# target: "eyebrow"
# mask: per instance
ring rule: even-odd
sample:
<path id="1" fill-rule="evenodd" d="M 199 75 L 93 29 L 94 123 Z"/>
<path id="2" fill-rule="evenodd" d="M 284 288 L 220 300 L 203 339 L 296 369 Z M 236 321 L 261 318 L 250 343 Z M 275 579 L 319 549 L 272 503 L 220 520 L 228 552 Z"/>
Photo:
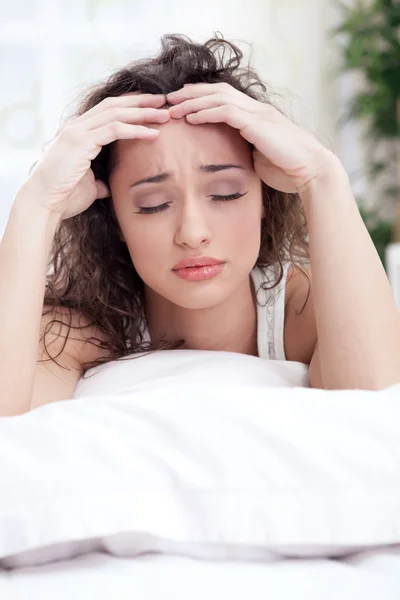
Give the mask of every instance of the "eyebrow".
<path id="1" fill-rule="evenodd" d="M 198 168 L 201 172 L 208 173 L 213 173 L 229 169 L 237 169 L 246 170 L 243 166 L 235 164 L 209 164 L 207 165 L 202 165 Z M 153 176 L 141 179 L 129 185 L 129 188 L 135 187 L 143 184 L 150 183 L 160 183 L 165 181 L 171 178 L 174 174 L 167 172 L 165 172 L 160 174 Z"/>

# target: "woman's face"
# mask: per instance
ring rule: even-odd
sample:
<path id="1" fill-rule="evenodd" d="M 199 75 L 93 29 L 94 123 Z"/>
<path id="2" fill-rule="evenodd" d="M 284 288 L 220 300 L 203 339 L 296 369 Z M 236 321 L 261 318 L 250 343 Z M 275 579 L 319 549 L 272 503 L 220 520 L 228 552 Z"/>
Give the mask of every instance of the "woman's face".
<path id="1" fill-rule="evenodd" d="M 261 182 L 254 170 L 251 149 L 238 131 L 224 124 L 191 125 L 183 119 L 171 119 L 166 124 L 150 126 L 161 129 L 157 140 L 117 140 L 116 145 L 116 164 L 110 176 L 110 188 L 116 214 L 135 269 L 144 282 L 147 294 L 156 294 L 181 307 L 195 309 L 208 308 L 225 300 L 246 281 L 258 257 L 260 246 L 262 207 Z M 211 278 L 198 281 L 183 279 L 173 269 L 184 257 L 211 257 L 224 262 L 219 274 Z M 220 200 L 215 196 L 230 196 L 244 195 L 231 200 Z M 215 165 L 235 165 L 216 171 Z M 160 175 L 159 180 L 151 182 L 140 182 Z"/>

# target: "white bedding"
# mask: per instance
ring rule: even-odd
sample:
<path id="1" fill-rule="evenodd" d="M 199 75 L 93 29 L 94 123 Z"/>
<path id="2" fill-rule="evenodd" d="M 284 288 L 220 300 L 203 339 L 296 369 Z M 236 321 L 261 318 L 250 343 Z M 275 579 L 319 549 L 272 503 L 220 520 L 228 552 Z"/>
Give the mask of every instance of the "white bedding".
<path id="1" fill-rule="evenodd" d="M 190 351 L 171 351 L 105 365 L 92 370 L 90 379 L 81 380 L 72 400 L 49 404 L 20 417 L 0 418 L 0 599 L 75 598 L 78 580 L 81 598 L 160 598 L 249 598 L 326 600 L 351 598 L 389 600 L 400 597 L 400 385 L 376 392 L 356 390 L 338 391 L 310 390 L 305 364 L 266 360 L 232 353 Z"/>
<path id="2" fill-rule="evenodd" d="M 226 600 L 398 600 L 400 596 L 400 549 L 387 549 L 364 553 L 350 558 L 337 560 L 319 559 L 281 559 L 268 563 L 241 561 L 208 561 L 185 557 L 158 555 L 129 558 L 121 558 L 100 553 L 92 553 L 71 560 L 49 565 L 0 572 L 0 599 L 7 600 Z"/>

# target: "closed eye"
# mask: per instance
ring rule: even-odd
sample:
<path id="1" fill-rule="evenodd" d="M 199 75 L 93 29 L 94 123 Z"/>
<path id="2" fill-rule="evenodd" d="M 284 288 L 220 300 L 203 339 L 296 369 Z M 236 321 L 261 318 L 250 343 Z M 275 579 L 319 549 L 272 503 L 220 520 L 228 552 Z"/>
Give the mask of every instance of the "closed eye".
<path id="1" fill-rule="evenodd" d="M 150 207 L 140 207 L 138 214 L 150 214 L 154 213 L 161 212 L 167 209 L 169 205 L 167 202 L 163 204 L 158 206 Z M 238 193 L 229 195 L 222 196 L 224 195 L 213 195 L 211 196 L 214 201 L 231 201 L 239 198 L 244 196 L 249 192 L 246 192 L 242 194 Z"/>
<path id="2" fill-rule="evenodd" d="M 247 194 L 249 192 L 247 192 L 242 194 L 238 193 L 234 194 L 225 196 L 212 196 L 213 200 L 218 201 L 225 201 L 234 200 L 239 198 Z"/>

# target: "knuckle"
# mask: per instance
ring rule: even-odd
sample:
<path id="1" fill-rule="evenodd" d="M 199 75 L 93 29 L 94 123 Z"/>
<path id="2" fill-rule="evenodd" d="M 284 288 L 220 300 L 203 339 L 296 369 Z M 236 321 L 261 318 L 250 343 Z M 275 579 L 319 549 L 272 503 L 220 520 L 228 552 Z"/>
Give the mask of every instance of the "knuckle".
<path id="1" fill-rule="evenodd" d="M 125 92 L 120 95 L 120 97 L 133 96 L 141 95 L 143 93 L 138 90 L 136 91 Z"/>
<path id="2" fill-rule="evenodd" d="M 59 137 L 65 141 L 69 143 L 73 143 L 80 139 L 81 135 L 81 127 L 76 124 L 68 124 L 62 128 Z"/>
<path id="3" fill-rule="evenodd" d="M 109 126 L 111 131 L 114 135 L 119 136 L 121 132 L 121 130 L 122 124 L 118 121 L 114 121 L 109 124 Z"/>
<path id="4" fill-rule="evenodd" d="M 79 118 L 79 116 L 74 116 L 65 121 L 64 122 L 59 124 L 59 126 L 55 135 L 56 137 L 62 134 L 65 130 L 65 129 L 69 128 L 77 122 Z"/>
<path id="5" fill-rule="evenodd" d="M 229 96 L 225 91 L 217 93 L 217 98 L 215 99 L 219 102 L 223 103 L 227 103 L 229 100 Z"/>
<path id="6" fill-rule="evenodd" d="M 103 105 L 106 110 L 111 109 L 117 106 L 118 106 L 118 97 L 106 97 L 102 102 Z"/>
<path id="7" fill-rule="evenodd" d="M 265 109 L 264 109 L 266 114 L 272 116 L 270 115 L 274 115 L 278 112 L 277 111 L 273 105 L 272 107 L 272 105 L 268 103 L 264 105 Z"/>
<path id="8" fill-rule="evenodd" d="M 55 137 L 59 136 L 65 126 L 60 126 L 57 130 L 55 134 Z"/>
<path id="9" fill-rule="evenodd" d="M 120 109 L 116 106 L 114 105 L 109 108 L 108 108 L 106 112 L 110 116 L 113 121 L 116 121 L 120 115 Z"/>

